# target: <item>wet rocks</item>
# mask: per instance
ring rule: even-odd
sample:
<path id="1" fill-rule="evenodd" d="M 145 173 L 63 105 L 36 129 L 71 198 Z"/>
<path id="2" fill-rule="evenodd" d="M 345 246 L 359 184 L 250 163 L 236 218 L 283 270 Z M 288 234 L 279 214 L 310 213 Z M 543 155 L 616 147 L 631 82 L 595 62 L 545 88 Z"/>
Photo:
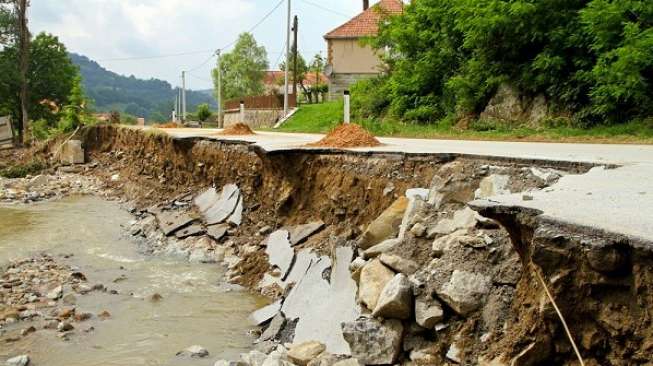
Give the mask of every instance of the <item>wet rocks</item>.
<path id="1" fill-rule="evenodd" d="M 481 307 L 486 297 L 490 290 L 491 282 L 488 276 L 478 273 L 473 273 L 465 271 L 455 270 L 452 275 L 449 281 L 438 291 L 438 295 L 455 311 L 459 314 L 465 316 Z"/>
<path id="2" fill-rule="evenodd" d="M 55 199 L 74 194 L 84 195 L 88 194 L 103 195 L 107 195 L 110 191 L 104 188 L 103 184 L 98 178 L 60 172 L 53 175 L 43 174 L 34 177 L 28 176 L 24 178 L 13 178 L 11 179 L 0 177 L 0 202 L 9 203 L 29 203 Z"/>
<path id="3" fill-rule="evenodd" d="M 367 308 L 372 310 L 376 308 L 378 300 L 386 285 L 394 278 L 395 274 L 377 259 L 375 259 L 366 264 L 361 271 L 359 283 L 359 288 L 358 295 L 359 299 Z"/>
<path id="4" fill-rule="evenodd" d="M 320 342 L 314 341 L 308 341 L 296 345 L 292 345 L 288 351 L 287 356 L 290 360 L 297 365 L 301 366 L 305 366 L 312 360 L 318 357 L 326 350 L 326 346 Z"/>
<path id="5" fill-rule="evenodd" d="M 402 341 L 403 326 L 399 320 L 386 320 L 382 322 L 374 319 L 362 318 L 352 322 L 347 322 L 342 324 L 343 334 L 351 349 L 352 357 L 356 359 L 363 364 L 368 365 L 377 365 L 392 364 L 397 361 L 401 349 Z"/>
<path id="6" fill-rule="evenodd" d="M 164 234 L 164 235 L 168 236 L 172 234 L 176 231 L 187 226 L 196 221 L 196 218 L 185 212 L 167 211 L 163 211 L 156 214 L 157 219 L 160 227 Z"/>
<path id="7" fill-rule="evenodd" d="M 394 276 L 385 286 L 378 299 L 376 306 L 373 311 L 373 316 L 378 317 L 396 319 L 408 319 L 412 315 L 413 303 L 413 299 L 411 285 L 407 277 L 404 274 L 400 273 Z"/>
<path id="8" fill-rule="evenodd" d="M 16 356 L 11 358 L 6 361 L 6 365 L 9 366 L 25 366 L 29 365 L 30 361 L 30 359 L 28 355 L 19 355 L 21 356 Z"/>
<path id="9" fill-rule="evenodd" d="M 209 356 L 209 354 L 208 350 L 203 347 L 199 345 L 193 345 L 179 352 L 177 352 L 176 356 L 182 357 L 199 358 L 203 358 Z"/>

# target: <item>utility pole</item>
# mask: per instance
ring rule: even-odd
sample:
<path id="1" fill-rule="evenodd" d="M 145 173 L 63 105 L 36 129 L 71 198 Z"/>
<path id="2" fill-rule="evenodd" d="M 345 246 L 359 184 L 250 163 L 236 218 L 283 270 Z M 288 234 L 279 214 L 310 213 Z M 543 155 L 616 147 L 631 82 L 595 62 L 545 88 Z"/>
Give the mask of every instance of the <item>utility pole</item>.
<path id="1" fill-rule="evenodd" d="M 218 75 L 217 76 L 218 88 L 217 92 L 218 110 L 218 128 L 223 128 L 222 94 L 222 82 L 221 59 L 221 51 L 219 48 L 216 53 L 217 55 L 217 71 Z"/>
<path id="2" fill-rule="evenodd" d="M 18 28 L 19 62 L 20 97 L 21 119 L 18 131 L 19 143 L 23 144 L 28 140 L 26 133 L 29 129 L 28 102 L 28 86 L 27 75 L 29 67 L 30 47 L 30 36 L 28 27 L 27 10 L 29 6 L 29 1 L 25 0 L 19 0 L 15 2 L 15 9 L 17 13 Z"/>
<path id="3" fill-rule="evenodd" d="M 290 49 L 290 29 L 291 7 L 291 0 L 287 0 L 288 2 L 287 13 L 286 36 L 286 48 L 285 77 L 284 100 L 284 117 L 288 116 L 289 99 L 288 94 L 289 72 L 288 74 L 289 67 Z"/>
<path id="4" fill-rule="evenodd" d="M 293 31 L 294 35 L 293 54 L 294 58 L 293 77 L 293 93 L 297 98 L 297 86 L 298 82 L 297 78 L 298 70 L 298 16 L 296 15 L 294 16 Z"/>
<path id="5" fill-rule="evenodd" d="M 185 71 L 182 71 L 182 111 L 181 109 L 182 115 L 182 122 L 186 122 L 186 111 L 187 113 L 186 106 L 186 90 L 185 75 Z"/>
<path id="6" fill-rule="evenodd" d="M 178 93 L 176 93 L 174 103 L 172 118 L 172 121 L 176 123 L 177 122 L 178 110 Z"/>

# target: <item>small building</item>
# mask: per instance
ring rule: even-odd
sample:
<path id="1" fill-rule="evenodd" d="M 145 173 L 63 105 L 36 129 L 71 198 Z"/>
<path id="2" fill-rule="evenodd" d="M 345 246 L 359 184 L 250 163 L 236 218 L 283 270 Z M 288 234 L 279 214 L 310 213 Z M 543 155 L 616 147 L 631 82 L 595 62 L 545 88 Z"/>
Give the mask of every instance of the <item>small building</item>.
<path id="1" fill-rule="evenodd" d="M 324 37 L 327 42 L 328 55 L 327 60 L 327 70 L 326 75 L 329 80 L 329 99 L 335 99 L 341 97 L 344 91 L 357 81 L 379 75 L 382 70 L 382 62 L 378 53 L 369 46 L 361 44 L 361 40 L 367 37 L 378 35 L 379 24 L 384 17 L 403 13 L 404 3 L 400 0 L 381 0 L 370 8 L 368 0 L 363 0 L 363 12 L 359 14 L 347 22 L 327 33 Z"/>

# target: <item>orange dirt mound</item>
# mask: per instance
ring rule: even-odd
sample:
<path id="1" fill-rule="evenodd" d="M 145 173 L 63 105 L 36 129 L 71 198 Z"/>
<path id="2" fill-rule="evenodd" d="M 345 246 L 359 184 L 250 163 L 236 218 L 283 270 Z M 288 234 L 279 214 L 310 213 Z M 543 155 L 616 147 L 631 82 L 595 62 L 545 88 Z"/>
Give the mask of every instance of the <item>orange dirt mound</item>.
<path id="1" fill-rule="evenodd" d="M 255 134 L 248 125 L 241 123 L 237 123 L 235 124 L 227 127 L 222 131 L 217 134 L 219 135 L 253 135 Z"/>
<path id="2" fill-rule="evenodd" d="M 341 148 L 364 147 L 372 147 L 381 145 L 381 143 L 370 133 L 362 127 L 356 124 L 342 124 L 333 130 L 318 142 L 307 144 L 307 146 L 316 147 L 332 147 Z"/>
<path id="3" fill-rule="evenodd" d="M 169 128 L 182 128 L 183 126 L 173 122 L 169 122 L 167 123 L 154 125 L 155 128 L 160 128 L 164 129 Z"/>

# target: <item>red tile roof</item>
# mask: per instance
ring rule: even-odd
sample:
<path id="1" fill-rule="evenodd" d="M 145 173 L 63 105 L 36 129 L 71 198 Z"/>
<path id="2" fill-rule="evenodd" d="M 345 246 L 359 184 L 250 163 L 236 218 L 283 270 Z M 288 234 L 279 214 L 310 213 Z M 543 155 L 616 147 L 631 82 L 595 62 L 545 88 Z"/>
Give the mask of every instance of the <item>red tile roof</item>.
<path id="1" fill-rule="evenodd" d="M 384 16 L 402 14 L 404 5 L 401 0 L 381 0 L 346 23 L 327 33 L 324 37 L 325 39 L 342 38 L 358 38 L 368 36 L 373 36 L 378 33 L 379 23 Z"/>
<path id="2" fill-rule="evenodd" d="M 263 80 L 264 84 L 272 86 L 277 85 L 282 80 L 284 80 L 285 75 L 284 71 L 270 70 L 266 72 Z M 313 85 L 315 82 L 316 76 L 314 72 L 307 72 L 303 81 L 304 85 Z M 320 83 L 326 83 L 327 79 L 324 74 L 320 73 L 319 76 Z M 293 74 L 290 74 L 291 79 Z M 292 82 L 292 78 L 290 81 Z"/>

